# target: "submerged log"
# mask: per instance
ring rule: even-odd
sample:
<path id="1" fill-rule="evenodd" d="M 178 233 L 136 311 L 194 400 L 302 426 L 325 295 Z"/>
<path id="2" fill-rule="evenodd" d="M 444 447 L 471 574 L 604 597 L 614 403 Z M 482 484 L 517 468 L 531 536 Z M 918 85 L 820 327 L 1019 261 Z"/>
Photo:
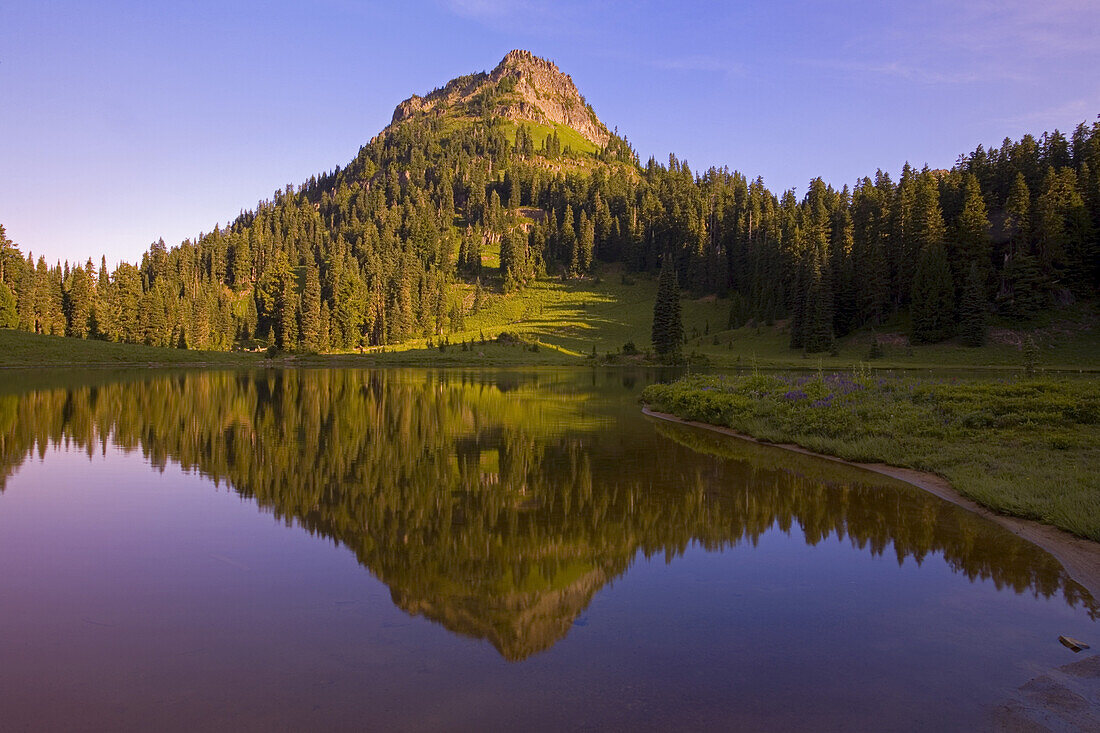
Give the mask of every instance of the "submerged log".
<path id="1" fill-rule="evenodd" d="M 1076 653 L 1091 647 L 1087 644 L 1068 636 L 1059 636 L 1059 640 L 1062 644 Z"/>

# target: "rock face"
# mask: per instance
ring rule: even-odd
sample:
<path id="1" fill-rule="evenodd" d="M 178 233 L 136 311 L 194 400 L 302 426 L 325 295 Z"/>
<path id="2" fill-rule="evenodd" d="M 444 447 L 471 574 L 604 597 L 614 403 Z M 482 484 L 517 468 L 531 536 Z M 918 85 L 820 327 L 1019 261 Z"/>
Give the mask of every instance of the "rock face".
<path id="1" fill-rule="evenodd" d="M 569 75 L 562 73 L 555 64 L 523 50 L 513 50 L 507 54 L 492 72 L 461 76 L 423 97 L 415 95 L 399 104 L 394 111 L 391 127 L 405 120 L 419 116 L 441 116 L 454 110 L 474 117 L 487 112 L 512 120 L 546 124 L 557 123 L 571 128 L 601 148 L 607 144 L 611 134 L 587 104 Z"/>

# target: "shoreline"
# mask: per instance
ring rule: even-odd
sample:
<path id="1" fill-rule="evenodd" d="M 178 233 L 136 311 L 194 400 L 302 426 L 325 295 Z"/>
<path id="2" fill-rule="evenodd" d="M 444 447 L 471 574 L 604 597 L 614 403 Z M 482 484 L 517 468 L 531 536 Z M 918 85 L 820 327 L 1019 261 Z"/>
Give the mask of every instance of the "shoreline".
<path id="1" fill-rule="evenodd" d="M 713 431 L 738 439 L 762 445 L 771 446 L 853 467 L 900 480 L 991 521 L 1049 553 L 1059 561 L 1071 579 L 1087 590 L 1100 603 L 1100 543 L 1077 537 L 1061 529 L 1034 521 L 997 513 L 960 494 L 947 480 L 935 474 L 881 463 L 864 463 L 851 461 L 810 450 L 796 444 L 767 442 L 722 426 L 683 419 L 668 413 L 658 412 L 643 405 L 642 414 L 653 418 Z"/>
<path id="2" fill-rule="evenodd" d="M 0 370 L 55 370 L 109 368 L 180 368 L 295 367 L 321 367 L 332 366 L 405 367 L 474 366 L 637 369 L 691 369 L 685 365 L 650 362 L 593 362 L 588 359 L 553 361 L 526 360 L 502 361 L 480 358 L 440 358 L 428 360 L 417 357 L 403 357 L 401 352 L 388 352 L 384 354 L 360 354 L 339 352 L 326 354 L 283 354 L 271 359 L 260 354 L 236 355 L 223 359 L 190 361 L 130 360 L 58 361 L 54 360 L 20 363 L 5 363 L 0 359 Z M 885 372 L 960 372 L 1014 374 L 1024 375 L 1023 368 L 1012 365 L 955 365 L 942 364 L 873 364 L 871 370 Z M 1088 366 L 1053 366 L 1037 368 L 1037 375 L 1100 375 L 1100 368 Z M 804 364 L 766 363 L 756 365 L 756 370 L 772 372 L 792 371 L 803 372 L 819 371 L 817 367 Z M 703 369 L 699 373 L 741 371 L 753 368 L 747 364 L 717 363 Z M 857 368 L 858 363 L 829 366 L 832 371 L 850 371 Z M 235 352 L 211 352 L 229 355 Z"/>

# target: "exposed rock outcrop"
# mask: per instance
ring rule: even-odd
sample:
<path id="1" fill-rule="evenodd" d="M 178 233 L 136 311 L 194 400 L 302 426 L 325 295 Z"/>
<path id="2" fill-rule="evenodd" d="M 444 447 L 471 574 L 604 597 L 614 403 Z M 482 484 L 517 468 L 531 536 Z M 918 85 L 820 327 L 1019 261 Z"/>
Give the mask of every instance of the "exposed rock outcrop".
<path id="1" fill-rule="evenodd" d="M 425 96 L 414 95 L 397 106 L 394 112 L 391 127 L 411 118 L 423 115 L 441 116 L 453 112 L 476 116 L 486 112 L 512 120 L 548 124 L 557 123 L 571 128 L 601 148 L 607 144 L 610 134 L 580 93 L 569 75 L 563 74 L 553 62 L 540 58 L 525 50 L 513 50 L 489 73 L 479 73 L 456 78 Z"/>

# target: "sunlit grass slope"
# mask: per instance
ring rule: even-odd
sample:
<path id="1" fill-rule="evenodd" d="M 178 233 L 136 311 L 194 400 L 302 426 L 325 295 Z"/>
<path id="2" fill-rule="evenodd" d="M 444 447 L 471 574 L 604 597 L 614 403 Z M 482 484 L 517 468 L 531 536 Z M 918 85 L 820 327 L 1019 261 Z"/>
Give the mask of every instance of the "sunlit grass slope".
<path id="1" fill-rule="evenodd" d="M 631 342 L 643 355 L 649 347 L 656 284 L 653 278 L 608 271 L 601 277 L 581 280 L 541 279 L 519 292 L 503 294 L 491 284 L 485 286 L 480 307 L 474 312 L 474 286 L 459 284 L 453 297 L 462 301 L 468 312 L 461 329 L 447 336 L 450 345 L 439 351 L 439 337 L 415 339 L 374 353 L 377 360 L 395 363 L 463 363 L 467 362 L 553 364 L 581 363 L 595 352 L 602 361 L 610 354 L 619 364 L 638 360 L 619 355 L 624 345 Z M 685 353 L 703 355 L 714 367 L 809 368 L 841 369 L 866 364 L 874 368 L 980 368 L 1019 369 L 1024 366 L 1021 337 L 1031 333 L 1039 346 L 1038 369 L 1100 370 L 1100 334 L 1094 324 L 1097 315 L 1091 305 L 1051 312 L 1036 322 L 1026 324 L 992 323 L 988 345 L 974 349 L 952 341 L 931 345 L 907 345 L 908 323 L 901 319 L 883 325 L 875 335 L 883 344 L 883 357 L 870 361 L 871 331 L 862 331 L 838 340 L 837 352 L 806 355 L 789 347 L 788 321 L 727 329 L 730 301 L 712 296 L 700 299 L 686 297 L 680 302 L 687 341 Z M 539 343 L 538 352 L 516 345 L 481 344 L 482 336 L 489 343 L 502 333 L 511 333 L 527 344 Z M 461 342 L 477 341 L 477 348 L 462 352 Z"/>

